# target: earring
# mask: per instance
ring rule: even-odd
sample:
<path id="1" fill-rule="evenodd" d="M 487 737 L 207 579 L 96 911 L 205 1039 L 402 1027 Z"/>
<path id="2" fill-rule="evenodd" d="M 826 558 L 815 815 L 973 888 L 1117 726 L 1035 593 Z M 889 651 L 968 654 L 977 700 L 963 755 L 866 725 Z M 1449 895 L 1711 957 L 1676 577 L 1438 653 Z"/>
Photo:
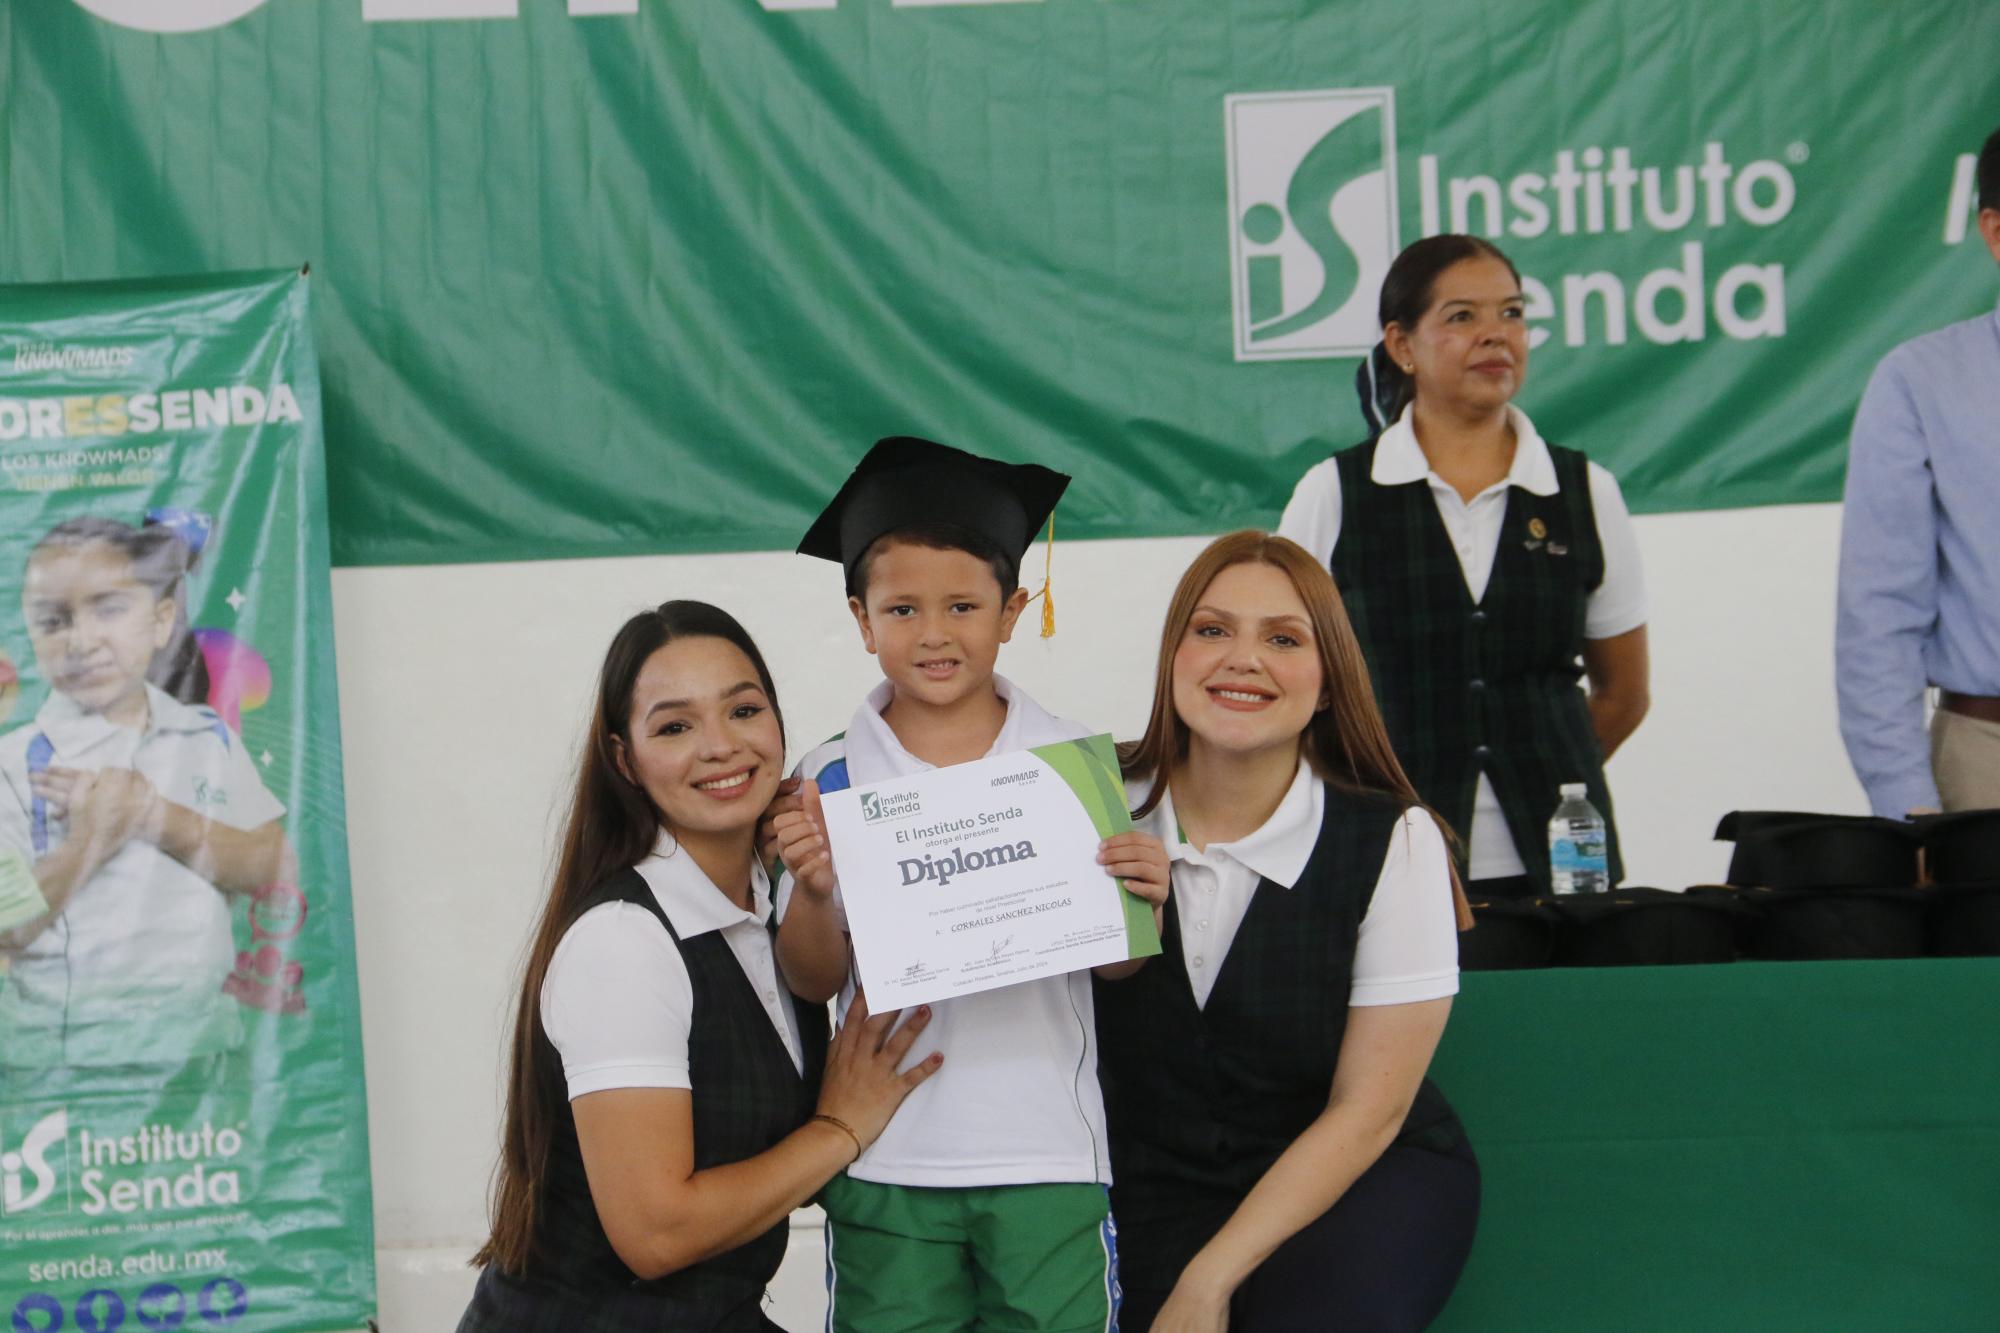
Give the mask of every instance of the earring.
<path id="1" fill-rule="evenodd" d="M 1413 363 L 1405 363 L 1402 367 L 1405 374 L 1412 374 L 1414 370 L 1414 367 Z"/>

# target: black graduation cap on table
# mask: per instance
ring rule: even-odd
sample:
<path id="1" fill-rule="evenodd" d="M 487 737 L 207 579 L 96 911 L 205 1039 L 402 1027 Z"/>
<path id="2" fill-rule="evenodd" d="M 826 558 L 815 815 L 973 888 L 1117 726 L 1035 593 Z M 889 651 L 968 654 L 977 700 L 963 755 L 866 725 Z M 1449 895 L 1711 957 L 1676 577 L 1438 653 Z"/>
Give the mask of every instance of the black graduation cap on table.
<path id="1" fill-rule="evenodd" d="M 909 435 L 878 439 L 805 534 L 797 549 L 799 554 L 837 561 L 851 578 L 856 564 L 875 540 L 892 531 L 929 524 L 944 524 L 969 530 L 991 540 L 1018 565 L 1047 520 L 1071 478 L 1037 464 L 1013 464 L 985 458 L 933 441 Z"/>
<path id="2" fill-rule="evenodd" d="M 1917 880 L 1917 840 L 1914 827 L 1906 822 L 1867 816 L 1846 816 L 1784 811 L 1736 811 L 1723 817 L 1714 836 L 1737 842 L 1728 873 L 1728 884 L 1744 887 L 1795 888 L 1908 886 Z"/>
<path id="3" fill-rule="evenodd" d="M 1978 809 L 1917 818 L 1915 824 L 1928 855 L 1931 875 L 1939 885 L 1990 884 L 2000 880 L 2000 809 Z"/>
<path id="4" fill-rule="evenodd" d="M 1947 956 L 2000 956 L 2000 809 L 1983 809 L 1920 817 L 1915 821 L 1926 849 L 1930 873 L 1937 884 L 1930 921 L 1929 953 Z"/>
<path id="5" fill-rule="evenodd" d="M 1507 970 L 1548 967 L 1554 946 L 1554 909 L 1539 899 L 1471 899 L 1470 904 L 1476 927 L 1459 935 L 1459 959 L 1461 970 Z"/>
<path id="6" fill-rule="evenodd" d="M 1760 911 L 1751 952 L 1753 957 L 1769 960 L 1883 959 L 1921 956 L 1925 952 L 1926 920 L 1934 890 L 1914 887 L 1830 887 L 1826 888 L 1745 888 L 1739 894 Z"/>
<path id="7" fill-rule="evenodd" d="M 1553 899 L 1551 905 L 1558 917 L 1554 962 L 1559 966 L 1670 965 L 1733 962 L 1739 953 L 1749 914 L 1733 890 L 1673 892 L 1649 887 L 1624 887 L 1607 892 L 1571 895 Z"/>
<path id="8" fill-rule="evenodd" d="M 1941 885 L 1935 889 L 1929 924 L 1928 953 L 1941 956 L 2000 956 L 2000 882 L 1980 884 L 1959 884 Z"/>

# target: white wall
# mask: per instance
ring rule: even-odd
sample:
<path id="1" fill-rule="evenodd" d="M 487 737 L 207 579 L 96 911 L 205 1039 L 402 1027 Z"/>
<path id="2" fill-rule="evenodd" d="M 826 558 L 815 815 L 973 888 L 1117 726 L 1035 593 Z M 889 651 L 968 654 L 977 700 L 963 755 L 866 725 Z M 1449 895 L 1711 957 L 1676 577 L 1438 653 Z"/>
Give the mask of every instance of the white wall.
<path id="1" fill-rule="evenodd" d="M 796 755 L 839 729 L 877 674 L 856 641 L 833 566 L 782 553 L 336 571 L 334 591 L 381 1274 L 381 1322 L 386 1333 L 424 1333 L 451 1328 L 473 1280 L 462 1262 L 483 1235 L 485 1193 L 497 1141 L 497 1083 L 520 950 L 545 879 L 556 813 L 601 653 L 615 627 L 635 608 L 671 597 L 705 597 L 738 614 L 771 658 Z M 1864 809 L 1837 735 L 1830 659 L 1838 507 L 1807 506 L 1638 519 L 1652 595 L 1653 713 L 1610 767 L 1631 883 L 1676 887 L 1720 878 L 1728 849 L 1710 840 L 1717 817 L 1732 808 Z M 1032 612 L 1000 666 L 1052 709 L 1126 736 L 1136 734 L 1148 702 L 1150 664 L 1168 593 L 1201 539 L 1066 543 L 1057 550 L 1058 637 L 1039 642 Z M 819 1233 L 797 1231 L 773 1317 L 796 1330 L 817 1326 Z"/>

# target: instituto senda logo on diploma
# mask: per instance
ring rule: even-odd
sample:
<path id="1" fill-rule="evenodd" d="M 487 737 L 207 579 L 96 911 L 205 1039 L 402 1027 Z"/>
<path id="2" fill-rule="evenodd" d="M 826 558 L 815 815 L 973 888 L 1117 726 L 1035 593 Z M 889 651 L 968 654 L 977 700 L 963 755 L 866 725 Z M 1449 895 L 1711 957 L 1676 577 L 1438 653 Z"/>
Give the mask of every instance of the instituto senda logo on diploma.
<path id="1" fill-rule="evenodd" d="M 1230 95 L 1224 99 L 1236 360 L 1359 356 L 1369 351 L 1378 336 L 1374 298 L 1399 247 L 1393 88 L 1374 88 Z"/>
<path id="2" fill-rule="evenodd" d="M 916 791 L 864 791 L 859 794 L 859 802 L 864 823 L 872 824 L 883 821 L 908 818 L 922 813 L 922 799 Z"/>

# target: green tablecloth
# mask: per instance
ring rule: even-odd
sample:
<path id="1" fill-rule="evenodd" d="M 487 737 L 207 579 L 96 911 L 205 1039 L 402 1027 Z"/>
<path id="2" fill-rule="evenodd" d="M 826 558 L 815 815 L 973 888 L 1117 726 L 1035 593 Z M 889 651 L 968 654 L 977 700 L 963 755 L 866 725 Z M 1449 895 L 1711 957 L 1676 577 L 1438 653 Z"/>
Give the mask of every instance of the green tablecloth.
<path id="1" fill-rule="evenodd" d="M 1461 1113 L 1482 1162 L 1485 1195 L 1477 1246 L 1439 1330 L 1735 1331 L 2000 1330 L 2000 959 L 1879 961 L 1468 973 L 1432 1072 Z"/>

